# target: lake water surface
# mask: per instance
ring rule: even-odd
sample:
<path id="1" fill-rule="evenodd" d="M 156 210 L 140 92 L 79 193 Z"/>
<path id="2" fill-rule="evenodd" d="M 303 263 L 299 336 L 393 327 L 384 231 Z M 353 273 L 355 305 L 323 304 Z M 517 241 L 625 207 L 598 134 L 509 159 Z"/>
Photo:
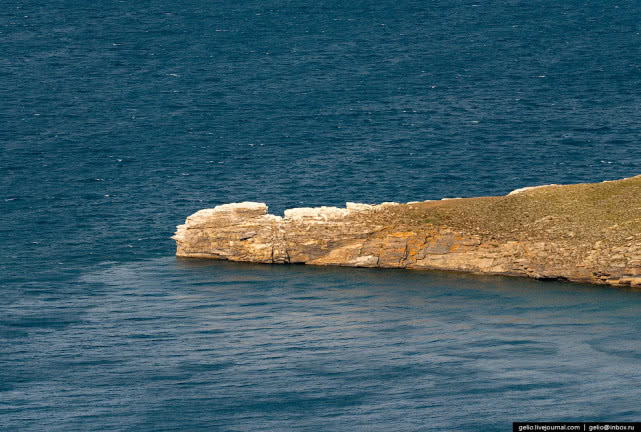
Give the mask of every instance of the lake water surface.
<path id="1" fill-rule="evenodd" d="M 270 431 L 510 430 L 512 420 L 640 421 L 641 293 L 622 289 L 432 272 L 255 265 L 175 259 L 171 235 L 175 226 L 198 209 L 236 201 L 265 201 L 276 214 L 289 207 L 504 194 L 522 186 L 615 179 L 641 174 L 641 5 L 635 2 L 531 1 L 292 1 L 76 2 L 58 0 L 44 3 L 8 1 L 0 15 L 0 430 Z"/>

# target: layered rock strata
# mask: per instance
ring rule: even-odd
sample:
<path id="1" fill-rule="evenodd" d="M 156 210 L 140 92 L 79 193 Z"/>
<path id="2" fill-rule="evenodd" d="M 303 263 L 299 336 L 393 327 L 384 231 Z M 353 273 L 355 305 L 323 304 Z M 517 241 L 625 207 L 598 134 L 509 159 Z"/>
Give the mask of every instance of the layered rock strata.
<path id="1" fill-rule="evenodd" d="M 317 265 L 451 270 L 476 273 L 534 277 L 540 279 L 556 279 L 614 285 L 641 287 L 641 175 L 627 179 L 593 184 L 552 185 L 520 189 L 506 196 L 454 199 L 403 204 L 389 203 L 374 205 L 347 203 L 346 208 L 329 207 L 289 209 L 282 217 L 269 214 L 266 204 L 248 202 L 222 205 L 196 212 L 179 226 L 175 235 L 178 256 L 265 263 L 301 263 Z"/>

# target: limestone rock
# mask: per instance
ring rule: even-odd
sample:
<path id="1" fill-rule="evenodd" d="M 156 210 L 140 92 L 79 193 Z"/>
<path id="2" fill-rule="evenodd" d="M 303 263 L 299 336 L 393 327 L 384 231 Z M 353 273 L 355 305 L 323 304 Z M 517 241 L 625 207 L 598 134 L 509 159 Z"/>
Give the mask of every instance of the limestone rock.
<path id="1" fill-rule="evenodd" d="M 347 203 L 345 208 L 328 207 L 286 209 L 283 217 L 270 215 L 266 204 L 250 202 L 227 204 L 196 212 L 178 227 L 175 236 L 178 256 L 266 263 L 296 263 L 364 267 L 435 269 L 556 279 L 612 285 L 641 287 L 641 175 L 627 179 L 600 183 L 562 186 L 554 185 L 519 189 L 503 197 L 464 198 L 422 202 L 369 204 Z"/>

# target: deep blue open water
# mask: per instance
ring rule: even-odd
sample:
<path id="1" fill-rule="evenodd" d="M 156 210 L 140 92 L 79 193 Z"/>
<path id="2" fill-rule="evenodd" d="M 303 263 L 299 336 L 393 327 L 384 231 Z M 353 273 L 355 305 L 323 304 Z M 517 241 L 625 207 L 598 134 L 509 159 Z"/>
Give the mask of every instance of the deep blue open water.
<path id="1" fill-rule="evenodd" d="M 148 2 L 112 1 L 7 1 L 0 10 L 0 430 L 37 431 L 300 431 L 406 431 L 511 430 L 512 420 L 640 421 L 641 417 L 641 293 L 630 290 L 433 272 L 253 265 L 175 259 L 171 233 L 194 210 L 234 201 L 264 201 L 278 214 L 288 207 L 503 194 L 521 186 L 614 179 L 641 174 L 641 3 L 632 1 L 444 1 L 350 1 L 300 0 Z"/>

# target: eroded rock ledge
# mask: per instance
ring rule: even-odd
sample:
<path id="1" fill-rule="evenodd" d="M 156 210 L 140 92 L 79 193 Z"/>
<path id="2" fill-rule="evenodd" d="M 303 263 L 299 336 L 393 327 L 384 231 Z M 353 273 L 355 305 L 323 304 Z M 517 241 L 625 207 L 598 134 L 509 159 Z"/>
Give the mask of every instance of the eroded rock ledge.
<path id="1" fill-rule="evenodd" d="M 297 263 L 362 267 L 433 269 L 532 277 L 542 279 L 561 279 L 580 282 L 641 287 L 641 175 L 627 179 L 593 184 L 552 185 L 520 189 L 506 196 L 453 199 L 402 204 L 388 203 L 377 205 L 347 203 L 346 208 L 326 207 L 289 209 L 282 217 L 268 214 L 266 204 L 249 202 L 222 205 L 196 212 L 178 227 L 175 236 L 178 256 L 264 263 Z"/>

